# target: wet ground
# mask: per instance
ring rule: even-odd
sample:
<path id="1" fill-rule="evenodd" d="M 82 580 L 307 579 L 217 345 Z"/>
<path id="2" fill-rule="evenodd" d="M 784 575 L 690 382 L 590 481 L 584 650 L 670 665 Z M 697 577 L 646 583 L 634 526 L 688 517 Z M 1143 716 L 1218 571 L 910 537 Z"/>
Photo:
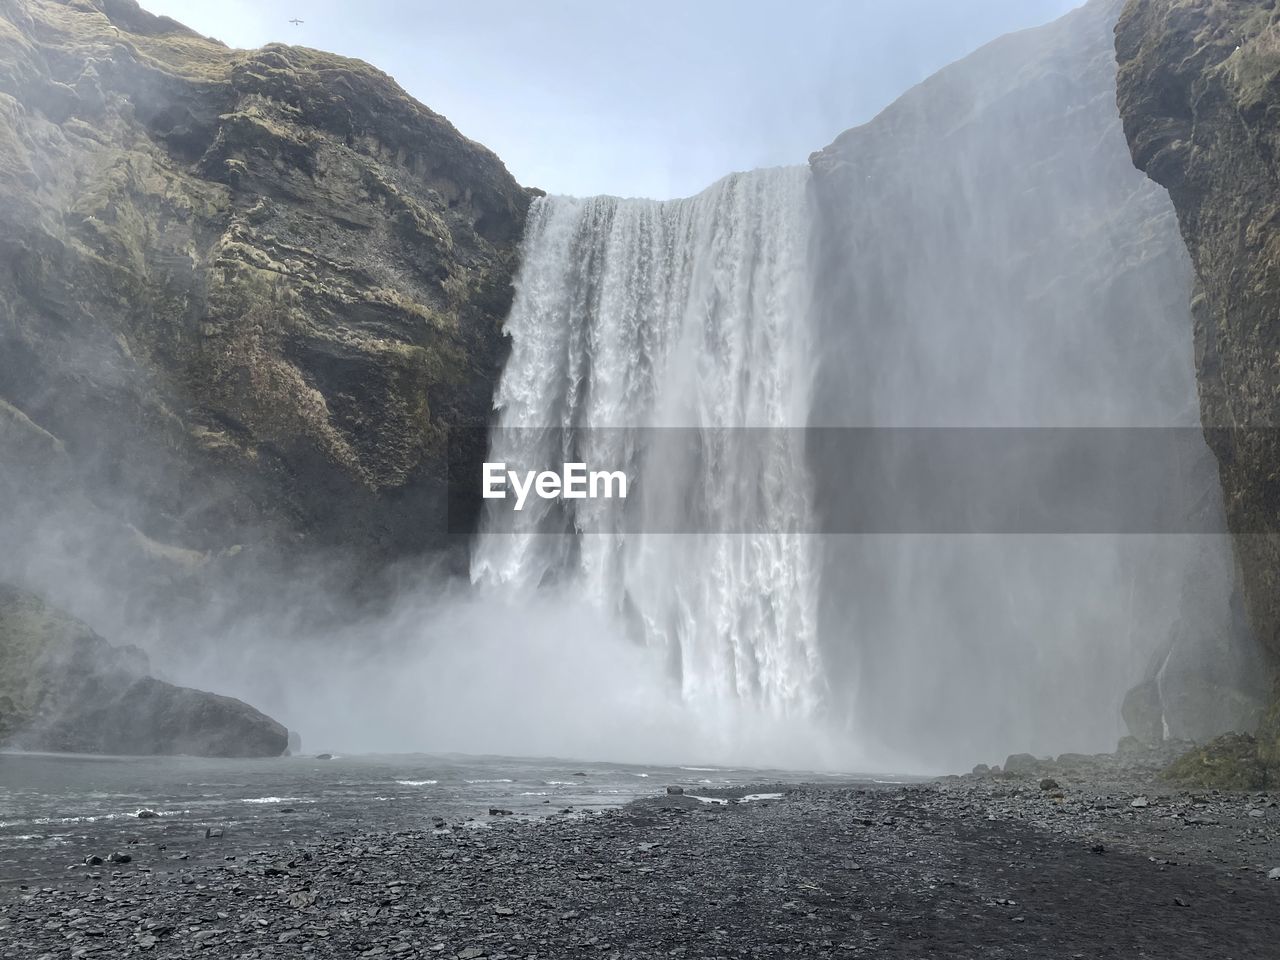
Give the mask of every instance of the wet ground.
<path id="1" fill-rule="evenodd" d="M 353 832 L 424 829 L 442 817 L 474 827 L 486 823 L 489 809 L 509 811 L 512 819 L 540 819 L 553 814 L 599 811 L 662 792 L 667 784 L 679 783 L 691 793 L 746 784 L 765 776 L 800 783 L 816 775 L 705 766 L 651 766 L 497 756 L 427 755 L 303 756 L 244 760 L 185 757 L 101 757 L 69 755 L 0 753 L 0 898 L 20 885 L 39 886 L 65 878 L 68 866 L 126 845 L 163 852 L 160 862 L 182 855 L 184 863 L 221 862 L 224 856 L 242 856 L 259 847 L 301 843 Z M 203 843 L 207 829 L 220 835 L 217 847 Z M 155 817 L 137 818 L 138 810 L 153 812 Z"/>
<path id="2" fill-rule="evenodd" d="M 537 823 L 485 815 L 482 828 L 457 819 L 415 830 L 341 828 L 324 837 L 261 836 L 259 849 L 213 857 L 224 838 L 191 841 L 206 852 L 197 862 L 148 842 L 123 845 L 128 863 L 76 866 L 57 883 L 20 890 L 0 906 L 0 957 L 153 955 L 219 957 L 696 957 L 1120 958 L 1250 960 L 1280 956 L 1280 881 L 1267 878 L 1280 864 L 1280 808 L 1272 795 L 1171 791 L 1131 774 L 1058 772 L 1052 779 L 965 777 L 920 787 L 761 786 L 721 792 L 722 798 L 772 792 L 782 796 L 719 805 L 687 797 L 657 796 L 591 816 L 559 815 Z"/>

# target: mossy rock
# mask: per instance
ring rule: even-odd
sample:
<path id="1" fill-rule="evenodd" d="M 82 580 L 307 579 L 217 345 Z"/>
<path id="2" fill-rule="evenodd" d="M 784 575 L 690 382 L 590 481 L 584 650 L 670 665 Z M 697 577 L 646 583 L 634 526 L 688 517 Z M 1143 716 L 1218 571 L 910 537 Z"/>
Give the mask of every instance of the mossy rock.
<path id="1" fill-rule="evenodd" d="M 1185 754 L 1168 767 L 1163 774 L 1164 779 L 1182 786 L 1231 790 L 1260 790 L 1280 781 L 1280 770 L 1268 767 L 1260 755 L 1258 740 L 1251 735 L 1234 733 L 1224 735 Z"/>
<path id="2" fill-rule="evenodd" d="M 45 548 L 37 521 L 77 495 L 127 540 L 131 528 L 175 549 L 218 555 L 238 543 L 290 570 L 317 552 L 373 577 L 399 560 L 456 548 L 447 531 L 474 526 L 482 507 L 478 483 L 459 492 L 447 477 L 479 473 L 495 386 L 507 348 L 501 332 L 530 195 L 496 158 L 367 63 L 278 43 L 259 51 L 236 51 L 126 0 L 67 4 L 51 0 L 10 0 L 0 8 L 0 242 L 7 267 L 0 275 L 0 493 L 23 503 L 33 522 L 7 532 L 11 555 Z M 126 604 L 149 603 L 155 594 L 125 563 L 104 563 L 106 586 Z M 48 474 L 55 468 L 64 486 L 51 492 Z"/>

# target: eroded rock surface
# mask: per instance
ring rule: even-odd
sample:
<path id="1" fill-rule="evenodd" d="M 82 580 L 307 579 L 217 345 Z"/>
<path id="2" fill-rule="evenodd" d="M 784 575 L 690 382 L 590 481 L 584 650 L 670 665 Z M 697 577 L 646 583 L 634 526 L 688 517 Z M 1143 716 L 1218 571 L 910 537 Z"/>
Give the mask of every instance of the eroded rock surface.
<path id="1" fill-rule="evenodd" d="M 1280 136 L 1280 12 L 1270 0 L 1224 3 L 1211 0 L 1130 0 L 1115 32 L 1119 65 L 1118 98 L 1135 164 L 1170 192 L 1197 277 L 1193 306 L 1202 419 L 1219 464 L 1227 514 L 1233 528 L 1237 565 L 1251 625 L 1269 656 L 1272 680 L 1280 655 L 1280 432 L 1280 229 L 1280 183 L 1275 165 Z M 1262 750 L 1272 763 L 1280 763 L 1280 704 L 1274 700 L 1260 737 Z"/>
<path id="2" fill-rule="evenodd" d="M 9 539 L 49 550 L 49 529 L 78 531 L 99 554 L 171 579 L 271 544 L 287 556 L 334 545 L 380 562 L 441 548 L 449 525 L 464 530 L 477 507 L 466 494 L 449 502 L 448 473 L 477 466 L 504 348 L 500 330 L 528 198 L 497 158 L 365 63 L 294 46 L 234 51 L 125 0 L 0 0 L 0 465 L 0 491 L 25 497 L 23 517 L 10 515 Z M 139 575 L 131 570 L 121 589 L 136 588 Z"/>

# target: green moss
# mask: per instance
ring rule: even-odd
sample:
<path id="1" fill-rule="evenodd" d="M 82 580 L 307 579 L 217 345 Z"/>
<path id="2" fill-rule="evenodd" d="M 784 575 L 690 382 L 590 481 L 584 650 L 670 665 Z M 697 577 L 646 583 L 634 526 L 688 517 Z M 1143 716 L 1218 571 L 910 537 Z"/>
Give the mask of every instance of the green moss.
<path id="1" fill-rule="evenodd" d="M 1163 774 L 1164 779 L 1182 786 L 1231 790 L 1253 790 L 1266 789 L 1274 782 L 1280 782 L 1280 770 L 1269 768 L 1260 755 L 1259 744 L 1251 735 L 1234 733 L 1222 736 L 1185 754 L 1168 767 Z"/>
<path id="2" fill-rule="evenodd" d="M 0 279 L 0 333 L 24 348 L 0 353 L 0 379 L 29 385 L 29 394 L 4 397 L 20 409 L 41 398 L 39 425 L 0 414 L 0 460 L 57 456 L 67 478 L 111 469 L 114 502 L 145 505 L 127 519 L 157 541 L 205 552 L 253 538 L 289 549 L 305 540 L 383 556 L 418 553 L 440 542 L 430 526 L 402 519 L 440 496 L 436 466 L 453 424 L 481 422 L 488 415 L 503 342 L 495 335 L 505 313 L 518 238 L 529 199 L 493 155 L 408 96 L 386 75 L 355 60 L 279 44 L 256 51 L 234 51 L 120 0 L 108 4 L 15 0 L 25 17 L 0 22 L 0 144 L 0 208 L 22 229 L 12 270 Z M 98 70 L 103 49 L 112 51 L 112 70 Z M 54 77 L 90 77 L 74 86 Z M 32 169 L 48 180 L 35 191 Z"/>

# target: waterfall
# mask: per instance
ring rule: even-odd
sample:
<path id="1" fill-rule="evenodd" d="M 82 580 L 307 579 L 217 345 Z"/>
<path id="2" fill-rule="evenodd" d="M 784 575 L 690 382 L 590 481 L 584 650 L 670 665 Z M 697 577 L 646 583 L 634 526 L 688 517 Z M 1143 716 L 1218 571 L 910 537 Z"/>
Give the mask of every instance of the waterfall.
<path id="1" fill-rule="evenodd" d="M 694 198 L 663 202 L 633 199 L 548 197 L 536 200 L 530 212 L 513 308 L 506 326 L 513 347 L 495 399 L 499 417 L 488 459 L 542 470 L 570 460 L 629 473 L 637 495 L 627 500 L 537 501 L 518 513 L 494 507 L 487 512 L 472 560 L 472 580 L 520 591 L 563 580 L 611 615 L 638 641 L 661 654 L 686 703 L 724 707 L 742 702 L 776 717 L 810 716 L 822 700 L 816 629 L 817 571 L 809 530 L 812 490 L 799 429 L 808 417 L 813 365 L 808 322 L 809 169 L 794 167 L 731 175 Z"/>

